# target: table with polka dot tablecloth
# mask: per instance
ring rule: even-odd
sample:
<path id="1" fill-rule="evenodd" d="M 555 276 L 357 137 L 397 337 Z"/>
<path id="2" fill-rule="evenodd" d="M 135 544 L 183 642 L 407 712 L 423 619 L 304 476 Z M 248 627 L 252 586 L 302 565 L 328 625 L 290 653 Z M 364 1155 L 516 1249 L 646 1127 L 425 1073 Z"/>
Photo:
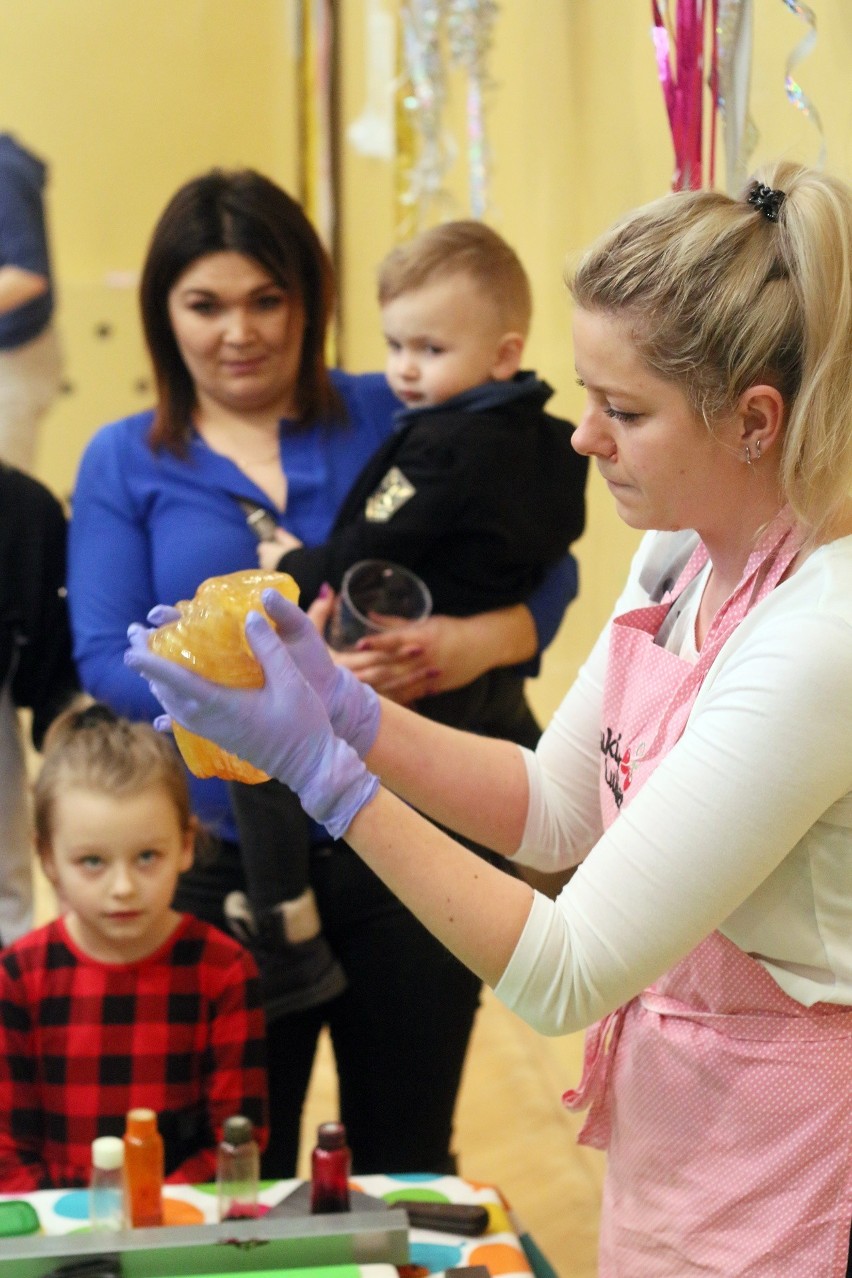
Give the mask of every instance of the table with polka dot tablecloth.
<path id="1" fill-rule="evenodd" d="M 431 1203 L 459 1203 L 484 1205 L 488 1213 L 488 1229 L 479 1237 L 467 1237 L 419 1228 L 410 1230 L 410 1266 L 414 1272 L 435 1274 L 459 1267 L 484 1265 L 493 1278 L 533 1278 L 533 1271 L 520 1237 L 497 1188 L 453 1177 L 421 1174 L 353 1176 L 351 1187 L 391 1205 L 400 1200 L 415 1200 Z M 89 1195 L 87 1189 L 42 1191 L 26 1196 L 38 1212 L 42 1233 L 53 1236 L 88 1229 Z M 163 1197 L 164 1225 L 195 1225 L 213 1222 L 216 1218 L 215 1185 L 190 1186 L 166 1184 Z M 260 1203 L 268 1208 L 280 1202 L 300 1181 L 264 1182 L 259 1193 Z"/>

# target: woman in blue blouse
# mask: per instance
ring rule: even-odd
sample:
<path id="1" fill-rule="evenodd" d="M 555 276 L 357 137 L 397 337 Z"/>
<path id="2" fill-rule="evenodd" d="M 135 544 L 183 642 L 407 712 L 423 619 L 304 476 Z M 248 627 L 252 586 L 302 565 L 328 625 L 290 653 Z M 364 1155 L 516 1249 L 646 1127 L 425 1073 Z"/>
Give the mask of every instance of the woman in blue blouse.
<path id="1" fill-rule="evenodd" d="M 70 534 L 69 594 L 77 663 L 85 689 L 127 717 L 152 720 L 161 710 L 142 680 L 122 664 L 127 628 L 160 601 L 190 598 L 204 578 L 256 566 L 256 536 L 246 514 L 265 510 L 308 545 L 322 543 L 355 476 L 392 429 L 396 402 L 382 375 L 329 371 L 324 362 L 325 338 L 333 304 L 333 276 L 328 256 L 300 207 L 272 182 L 256 173 L 214 171 L 187 183 L 172 198 L 153 233 L 141 281 L 142 316 L 158 388 L 155 408 L 102 427 L 85 449 L 76 483 Z M 339 1077 L 341 1116 L 348 1129 L 356 1171 L 450 1171 L 453 1110 L 481 984 L 441 947 L 350 850 L 304 819 L 300 810 L 292 814 L 293 837 L 311 840 L 311 900 L 335 959 L 320 1003 L 268 1017 L 272 1133 L 263 1171 L 269 1177 L 295 1174 L 300 1116 L 320 1030 L 329 1025 Z M 418 629 L 416 644 L 402 629 L 394 650 L 345 658 L 360 676 L 401 700 L 460 686 L 492 667 L 528 662 L 551 640 L 577 582 L 570 556 L 526 605 L 465 619 L 435 617 Z M 224 782 L 191 778 L 195 810 L 215 838 L 212 859 L 190 872 L 179 890 L 177 906 L 225 927 L 224 900 L 244 887 L 235 826 Z"/>

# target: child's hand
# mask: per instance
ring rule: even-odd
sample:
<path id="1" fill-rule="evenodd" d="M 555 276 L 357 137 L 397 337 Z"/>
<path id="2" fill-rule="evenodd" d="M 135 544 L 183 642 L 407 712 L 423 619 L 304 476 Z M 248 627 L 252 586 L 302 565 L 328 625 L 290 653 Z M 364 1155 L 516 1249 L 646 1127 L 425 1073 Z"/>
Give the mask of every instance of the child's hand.
<path id="1" fill-rule="evenodd" d="M 282 556 L 290 551 L 300 547 L 304 544 L 300 540 L 283 528 L 277 528 L 273 539 L 258 542 L 257 553 L 259 566 L 266 571 L 274 571 L 278 569 L 279 562 Z"/>

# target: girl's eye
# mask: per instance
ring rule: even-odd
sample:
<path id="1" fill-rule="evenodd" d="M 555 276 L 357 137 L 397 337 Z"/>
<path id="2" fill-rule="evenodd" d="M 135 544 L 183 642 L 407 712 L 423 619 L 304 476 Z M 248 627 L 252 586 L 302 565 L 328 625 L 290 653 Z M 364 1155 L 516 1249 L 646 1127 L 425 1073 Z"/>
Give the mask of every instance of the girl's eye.
<path id="1" fill-rule="evenodd" d="M 143 865 L 149 865 L 153 863 L 158 859 L 159 854 L 156 850 L 148 849 L 139 853 L 138 858 L 139 863 Z"/>
<path id="2" fill-rule="evenodd" d="M 103 863 L 100 857 L 93 855 L 89 855 L 80 858 L 78 863 L 84 870 L 95 870 L 100 868 Z"/>

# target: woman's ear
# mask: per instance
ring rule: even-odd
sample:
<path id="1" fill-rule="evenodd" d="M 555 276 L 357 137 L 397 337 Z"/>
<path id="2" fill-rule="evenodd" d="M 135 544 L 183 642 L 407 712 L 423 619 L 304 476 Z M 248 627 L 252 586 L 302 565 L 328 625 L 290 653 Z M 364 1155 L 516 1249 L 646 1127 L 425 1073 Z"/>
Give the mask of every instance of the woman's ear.
<path id="1" fill-rule="evenodd" d="M 515 332 L 510 332 L 501 336 L 497 349 L 495 360 L 491 370 L 491 376 L 494 381 L 510 380 L 518 371 L 520 367 L 524 346 L 524 338 L 522 334 Z"/>
<path id="2" fill-rule="evenodd" d="M 783 432 L 786 416 L 786 407 L 783 397 L 777 388 L 767 384 L 759 384 L 745 389 L 738 402 L 737 411 L 740 421 L 740 446 L 748 448 L 752 456 L 766 455 L 773 445 L 777 445 Z"/>

